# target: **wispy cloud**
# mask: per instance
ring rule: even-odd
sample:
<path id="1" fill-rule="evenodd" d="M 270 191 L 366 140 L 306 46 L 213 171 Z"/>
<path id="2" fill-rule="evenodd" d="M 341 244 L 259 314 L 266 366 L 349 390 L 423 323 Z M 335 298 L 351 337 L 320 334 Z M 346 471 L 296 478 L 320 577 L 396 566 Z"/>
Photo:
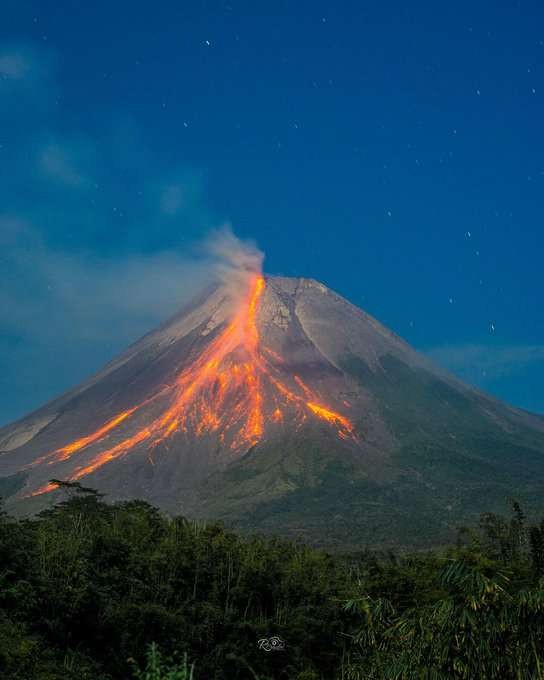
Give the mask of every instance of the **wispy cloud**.
<path id="1" fill-rule="evenodd" d="M 87 179 L 82 172 L 77 166 L 74 150 L 67 146 L 64 147 L 57 143 L 49 143 L 42 148 L 38 154 L 38 167 L 45 177 L 53 180 L 70 187 L 80 187 L 87 183 Z"/>
<path id="2" fill-rule="evenodd" d="M 41 233 L 22 220 L 0 215 L 0 248 L 6 255 L 1 259 L 3 284 L 0 290 L 0 307 L 3 311 L 0 325 L 5 331 L 31 342 L 37 339 L 73 343 L 79 341 L 132 341 L 174 312 L 200 290 L 216 281 L 232 281 L 238 273 L 260 270 L 263 256 L 254 243 L 240 241 L 228 226 L 213 231 L 200 242 L 181 252 L 164 250 L 145 254 L 126 254 L 104 257 L 92 252 L 74 253 L 47 245 Z"/>
<path id="3" fill-rule="evenodd" d="M 15 93 L 24 97 L 27 102 L 31 99 L 41 107 L 45 100 L 56 96 L 57 90 L 55 81 L 56 71 L 56 59 L 53 52 L 43 47 L 25 43 L 23 44 L 14 44 L 0 45 L 0 96 L 10 96 Z M 29 116 L 37 111 L 30 110 Z"/>
<path id="4" fill-rule="evenodd" d="M 11 79 L 20 80 L 28 76 L 32 71 L 32 63 L 28 56 L 20 52 L 6 52 L 0 55 L 0 77 L 7 79 Z"/>
<path id="5" fill-rule="evenodd" d="M 163 189 L 160 199 L 160 208 L 164 214 L 173 216 L 178 214 L 183 205 L 185 198 L 186 190 L 183 184 L 170 184 Z"/>
<path id="6" fill-rule="evenodd" d="M 105 257 L 91 251 L 76 253 L 47 245 L 42 234 L 26 222 L 13 218 L 0 216 L 0 245 L 8 255 L 4 258 L 0 304 L 3 312 L 0 324 L 4 331 L 26 342 L 43 341 L 57 342 L 60 348 L 63 343 L 131 341 L 167 316 L 210 279 L 212 274 L 199 262 L 172 251 L 159 251 L 147 254 L 121 254 Z"/>
<path id="7" fill-rule="evenodd" d="M 165 159 L 146 144 L 147 134 L 132 120 L 111 110 L 100 119 L 78 129 L 71 125 L 69 131 L 63 123 L 63 99 L 57 76 L 57 57 L 39 45 L 11 45 L 0 47 L 0 99 L 1 159 L 6 171 L 0 189 L 0 205 L 3 212 L 29 222 L 50 241 L 71 239 L 74 249 L 96 247 L 97 239 L 107 243 L 106 250 L 163 250 L 201 238 L 203 233 L 218 223 L 206 204 L 204 187 L 205 177 L 200 169 L 190 168 Z"/>

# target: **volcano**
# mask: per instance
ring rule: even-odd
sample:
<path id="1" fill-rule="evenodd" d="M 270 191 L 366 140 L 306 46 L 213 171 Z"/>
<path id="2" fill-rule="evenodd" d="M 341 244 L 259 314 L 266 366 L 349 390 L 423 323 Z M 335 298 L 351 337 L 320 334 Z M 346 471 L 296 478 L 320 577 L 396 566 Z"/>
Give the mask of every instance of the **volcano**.
<path id="1" fill-rule="evenodd" d="M 57 500 L 60 493 L 51 479 L 73 480 L 103 492 L 109 500 L 144 499 L 169 512 L 197 518 L 221 519 L 239 529 L 277 532 L 336 549 L 351 549 L 365 544 L 427 546 L 449 540 L 458 525 L 474 521 L 482 511 L 503 511 L 509 497 L 519 500 L 529 512 L 542 510 L 544 494 L 544 418 L 507 405 L 469 387 L 439 368 L 370 316 L 315 280 L 262 276 L 256 273 L 246 276 L 241 286 L 217 285 L 155 331 L 150 332 L 88 381 L 19 421 L 0 430 L 0 492 L 6 499 L 8 509 L 20 514 L 36 512 Z"/>

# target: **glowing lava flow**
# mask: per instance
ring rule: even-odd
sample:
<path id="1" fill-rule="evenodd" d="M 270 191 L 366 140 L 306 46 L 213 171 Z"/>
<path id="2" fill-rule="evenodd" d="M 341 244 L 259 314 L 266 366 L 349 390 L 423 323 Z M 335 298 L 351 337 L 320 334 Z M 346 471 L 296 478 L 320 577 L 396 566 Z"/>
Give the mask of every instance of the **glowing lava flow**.
<path id="1" fill-rule="evenodd" d="M 134 413 L 160 395 L 164 395 L 164 389 L 154 397 L 118 414 L 92 433 L 80 438 L 41 458 L 31 465 L 46 461 L 50 464 L 65 461 L 92 445 L 104 442 L 116 435 L 117 442 L 104 448 L 74 470 L 69 479 L 75 481 L 93 472 L 109 462 L 121 458 L 137 446 L 146 443 L 150 450 L 174 434 L 191 432 L 198 436 L 217 431 L 221 444 L 235 450 L 248 449 L 263 439 L 266 423 L 276 424 L 285 422 L 288 409 L 297 423 L 304 423 L 310 414 L 332 425 L 342 439 L 355 439 L 353 426 L 347 418 L 321 404 L 318 396 L 297 376 L 291 376 L 296 386 L 290 389 L 281 368 L 282 358 L 268 348 L 260 348 L 260 337 L 256 319 L 265 284 L 263 276 L 255 275 L 251 278 L 248 297 L 240 307 L 232 320 L 189 366 L 182 370 L 171 387 L 167 388 L 170 398 L 169 405 L 163 413 L 129 436 L 123 436 L 119 427 L 130 420 Z M 36 495 L 52 490 L 56 485 L 46 484 L 31 495 Z"/>

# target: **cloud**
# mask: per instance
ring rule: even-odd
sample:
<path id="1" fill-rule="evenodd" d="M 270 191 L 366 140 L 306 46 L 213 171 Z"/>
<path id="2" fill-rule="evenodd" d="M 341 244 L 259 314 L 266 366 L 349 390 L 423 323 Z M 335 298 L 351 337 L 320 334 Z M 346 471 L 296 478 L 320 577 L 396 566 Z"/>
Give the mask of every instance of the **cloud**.
<path id="1" fill-rule="evenodd" d="M 55 86 L 56 60 L 54 53 L 44 47 L 26 43 L 24 44 L 16 44 L 0 45 L 0 95 L 9 96 L 15 94 L 23 99 L 27 104 L 29 99 L 34 99 L 36 104 L 39 100 L 49 100 L 52 96 L 56 96 L 57 90 Z M 35 112 L 29 111 L 29 116 Z"/>
<path id="2" fill-rule="evenodd" d="M 146 253 L 128 253 L 105 257 L 93 252 L 74 253 L 48 246 L 42 234 L 30 224 L 14 217 L 0 216 L 0 249 L 9 255 L 2 257 L 2 285 L 0 289 L 0 306 L 3 311 L 0 326 L 7 332 L 29 342 L 49 340 L 58 344 L 80 342 L 129 343 L 161 322 L 205 287 L 217 280 L 254 270 L 262 261 L 262 255 L 253 244 L 244 242 L 237 238 L 228 226 L 215 231 L 202 242 L 180 252 L 169 250 Z"/>
<path id="3" fill-rule="evenodd" d="M 31 74 L 33 65 L 31 60 L 29 60 L 28 55 L 25 55 L 19 52 L 6 53 L 0 54 L 0 77 L 7 79 L 21 80 Z"/>
<path id="4" fill-rule="evenodd" d="M 178 213 L 184 202 L 185 191 L 183 185 L 179 184 L 174 184 L 165 187 L 160 198 L 160 206 L 161 210 L 164 214 L 173 216 Z"/>
<path id="5" fill-rule="evenodd" d="M 98 242 L 105 251 L 164 251 L 196 240 L 220 221 L 208 209 L 204 184 L 205 176 L 200 169 L 188 168 L 173 161 L 167 162 L 146 143 L 148 135 L 130 118 L 109 111 L 103 120 L 81 121 L 80 129 L 63 124 L 62 96 L 51 106 L 51 93 L 58 90 L 53 58 L 36 48 L 22 47 L 0 51 L 5 71 L 14 75 L 0 80 L 0 127 L 10 132 L 3 141 L 2 164 L 9 168 L 0 187 L 0 205 L 3 212 L 30 223 L 50 241 L 70 242 L 73 249 L 95 250 Z"/>
<path id="6" fill-rule="evenodd" d="M 428 349 L 425 353 L 433 360 L 457 374 L 466 379 L 479 380 L 482 376 L 491 379 L 501 378 L 522 373 L 529 367 L 544 362 L 544 345 L 524 345 L 490 346 L 475 344 L 446 346 Z"/>
<path id="7" fill-rule="evenodd" d="M 44 176 L 71 187 L 80 187 L 87 183 L 83 174 L 78 170 L 74 156 L 74 151 L 69 148 L 63 148 L 60 144 L 50 143 L 43 148 L 39 153 L 38 158 L 38 166 Z"/>

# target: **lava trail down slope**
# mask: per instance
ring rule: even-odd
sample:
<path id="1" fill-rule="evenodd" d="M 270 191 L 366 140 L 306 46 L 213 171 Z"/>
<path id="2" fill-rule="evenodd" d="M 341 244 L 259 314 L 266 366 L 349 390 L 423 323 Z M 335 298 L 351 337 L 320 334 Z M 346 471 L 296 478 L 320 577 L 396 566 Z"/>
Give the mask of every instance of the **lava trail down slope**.
<path id="1" fill-rule="evenodd" d="M 544 420 L 472 389 L 438 367 L 366 313 L 315 280 L 268 277 L 255 273 L 246 275 L 241 289 L 218 285 L 126 350 L 89 380 L 17 422 L 0 429 L 0 489 L 9 510 L 21 514 L 33 513 L 52 503 L 60 493 L 50 479 L 79 481 L 106 494 L 108 500 L 145 499 L 168 511 L 197 517 L 220 518 L 238 527 L 304 535 L 309 541 L 346 548 L 372 540 L 374 544 L 424 545 L 448 539 L 457 524 L 469 521 L 483 510 L 502 510 L 508 496 L 515 496 L 536 512 L 544 486 Z"/>

